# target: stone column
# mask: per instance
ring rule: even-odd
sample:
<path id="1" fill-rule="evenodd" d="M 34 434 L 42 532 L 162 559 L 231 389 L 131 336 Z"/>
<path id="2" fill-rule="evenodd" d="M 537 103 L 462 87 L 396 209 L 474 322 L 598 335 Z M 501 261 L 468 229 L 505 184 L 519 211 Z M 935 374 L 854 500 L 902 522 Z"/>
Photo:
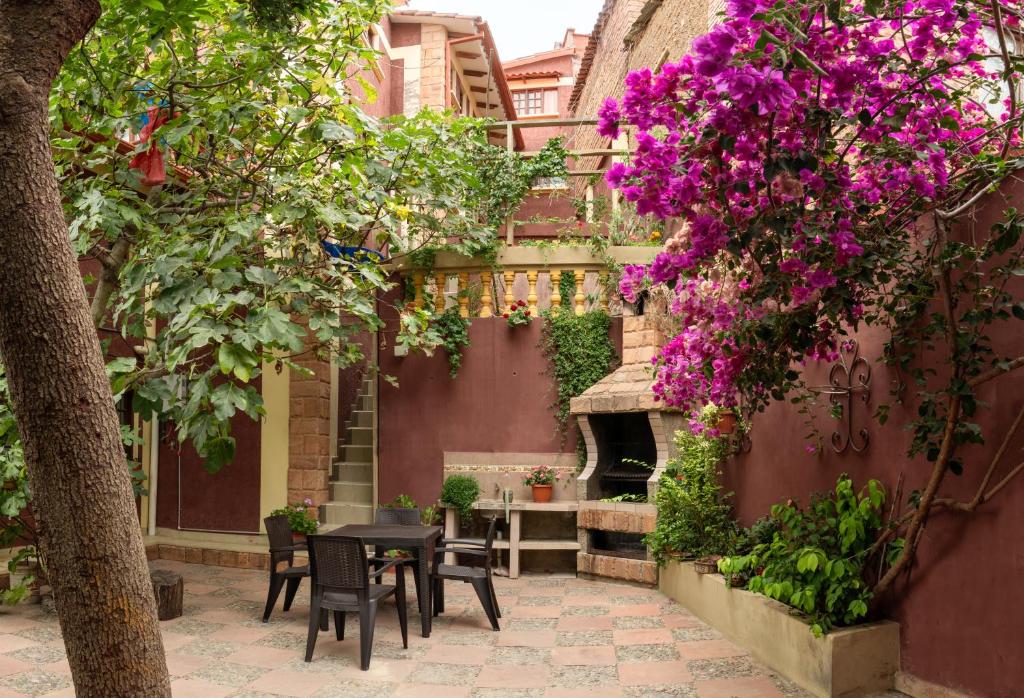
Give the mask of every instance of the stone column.
<path id="1" fill-rule="evenodd" d="M 332 450 L 330 441 L 331 421 L 331 385 L 330 362 L 310 353 L 296 360 L 297 364 L 312 371 L 312 375 L 303 375 L 296 371 L 290 371 L 288 475 L 288 503 L 300 502 L 306 498 L 311 498 L 314 507 L 328 501 Z"/>

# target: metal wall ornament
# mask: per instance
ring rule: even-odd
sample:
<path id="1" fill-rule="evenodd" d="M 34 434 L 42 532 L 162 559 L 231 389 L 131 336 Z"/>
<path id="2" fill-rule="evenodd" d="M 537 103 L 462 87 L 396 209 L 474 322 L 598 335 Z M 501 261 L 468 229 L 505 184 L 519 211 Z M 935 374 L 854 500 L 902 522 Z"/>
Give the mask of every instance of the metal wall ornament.
<path id="1" fill-rule="evenodd" d="M 832 448 L 837 453 L 842 453 L 851 447 L 855 452 L 863 452 L 869 446 L 869 432 L 865 427 L 855 431 L 853 406 L 856 399 L 867 405 L 870 399 L 871 369 L 870 363 L 859 354 L 859 342 L 854 338 L 841 342 L 838 360 L 831 367 L 829 373 L 829 385 L 810 388 L 813 392 L 828 395 L 830 404 L 839 411 L 839 425 L 830 438 Z"/>

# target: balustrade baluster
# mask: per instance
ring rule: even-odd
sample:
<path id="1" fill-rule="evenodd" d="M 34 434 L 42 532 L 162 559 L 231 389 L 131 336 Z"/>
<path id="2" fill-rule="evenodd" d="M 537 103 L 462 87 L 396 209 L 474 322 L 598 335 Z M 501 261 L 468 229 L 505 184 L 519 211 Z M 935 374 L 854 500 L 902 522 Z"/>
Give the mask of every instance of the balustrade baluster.
<path id="1" fill-rule="evenodd" d="M 423 294 L 424 280 L 424 274 L 421 272 L 414 272 L 412 276 L 414 289 L 414 306 L 417 310 L 423 308 L 424 302 Z"/>
<path id="2" fill-rule="evenodd" d="M 468 285 L 469 275 L 466 271 L 458 274 L 458 300 L 460 317 L 465 318 L 469 317 L 468 305 L 469 301 L 468 292 Z"/>
<path id="3" fill-rule="evenodd" d="M 527 277 L 529 288 L 527 299 L 528 309 L 532 315 L 536 315 L 537 311 L 537 294 L 536 289 L 538 274 L 537 270 L 527 271 Z"/>
<path id="4" fill-rule="evenodd" d="M 585 310 L 584 305 L 585 298 L 583 290 L 585 275 L 585 270 L 577 270 L 574 271 L 575 283 L 575 294 L 574 298 L 575 308 L 575 314 L 579 316 L 584 314 Z"/>
<path id="5" fill-rule="evenodd" d="M 609 310 L 609 303 L 607 289 L 607 283 L 609 275 L 608 271 L 601 271 L 599 274 L 599 300 L 601 309 L 607 313 Z"/>
<path id="6" fill-rule="evenodd" d="M 505 311 L 509 312 L 515 300 L 513 288 L 515 279 L 515 271 L 505 271 L 504 274 L 505 289 L 504 302 Z"/>
<path id="7" fill-rule="evenodd" d="M 551 294 L 551 308 L 560 308 L 562 301 L 560 291 L 560 287 L 561 271 L 556 269 L 550 272 Z"/>
<path id="8" fill-rule="evenodd" d="M 446 302 L 445 293 L 447 282 L 447 277 L 445 273 L 441 272 L 436 272 L 434 277 L 436 288 L 434 299 L 435 313 L 443 313 L 445 310 Z"/>
<path id="9" fill-rule="evenodd" d="M 484 318 L 493 317 L 491 288 L 492 276 L 491 272 L 483 271 L 480 275 L 482 288 L 481 299 L 481 307 L 479 317 Z"/>

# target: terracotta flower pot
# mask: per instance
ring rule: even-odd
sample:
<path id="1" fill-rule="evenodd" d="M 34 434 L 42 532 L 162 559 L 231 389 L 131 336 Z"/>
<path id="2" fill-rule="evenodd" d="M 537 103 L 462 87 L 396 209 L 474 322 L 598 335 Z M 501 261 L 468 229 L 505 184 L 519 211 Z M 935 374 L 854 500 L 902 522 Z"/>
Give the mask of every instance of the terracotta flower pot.
<path id="1" fill-rule="evenodd" d="M 729 435 L 735 432 L 737 421 L 737 416 L 735 412 L 731 410 L 726 410 L 719 413 L 719 418 L 716 427 L 717 431 L 723 435 Z"/>
<path id="2" fill-rule="evenodd" d="M 293 542 L 298 543 L 306 543 L 306 534 L 301 532 L 293 531 L 292 534 Z"/>
<path id="3" fill-rule="evenodd" d="M 531 486 L 532 488 L 533 500 L 538 503 L 542 503 L 551 502 L 553 490 L 553 485 L 541 485 L 535 484 Z"/>

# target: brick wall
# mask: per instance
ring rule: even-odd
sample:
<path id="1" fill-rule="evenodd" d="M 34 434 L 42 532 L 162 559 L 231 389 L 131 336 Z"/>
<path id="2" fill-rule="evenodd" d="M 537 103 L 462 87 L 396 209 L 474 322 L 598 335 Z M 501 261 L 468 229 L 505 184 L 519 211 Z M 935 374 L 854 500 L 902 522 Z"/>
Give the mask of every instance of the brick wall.
<path id="1" fill-rule="evenodd" d="M 429 107 L 437 109 L 444 109 L 446 105 L 445 85 L 446 79 L 445 75 L 447 31 L 442 25 L 423 25 L 421 31 L 420 103 L 420 107 Z"/>
<path id="2" fill-rule="evenodd" d="M 624 81 L 628 72 L 645 67 L 655 67 L 667 51 L 670 62 L 676 60 L 687 52 L 694 38 L 707 32 L 710 18 L 724 6 L 724 0 L 664 0 L 656 10 L 643 31 L 627 49 L 623 41 L 646 4 L 645 0 L 614 0 L 606 6 L 607 15 L 598 39 L 594 56 L 574 113 L 576 117 L 596 117 L 599 107 L 607 96 L 621 97 L 624 91 Z M 594 126 L 580 126 L 575 134 L 574 147 L 580 149 L 609 148 L 609 140 L 599 137 Z M 602 166 L 598 157 L 577 160 L 578 169 L 598 169 Z M 574 182 L 579 194 L 586 183 L 581 180 Z"/>
<path id="3" fill-rule="evenodd" d="M 306 354 L 296 360 L 297 364 L 313 372 L 309 377 L 293 370 L 290 375 L 289 414 L 289 446 L 288 501 L 292 503 L 308 498 L 312 499 L 315 506 L 328 501 L 328 486 L 331 464 L 332 446 L 330 442 L 330 396 L 331 392 L 330 363 L 311 354 Z"/>

